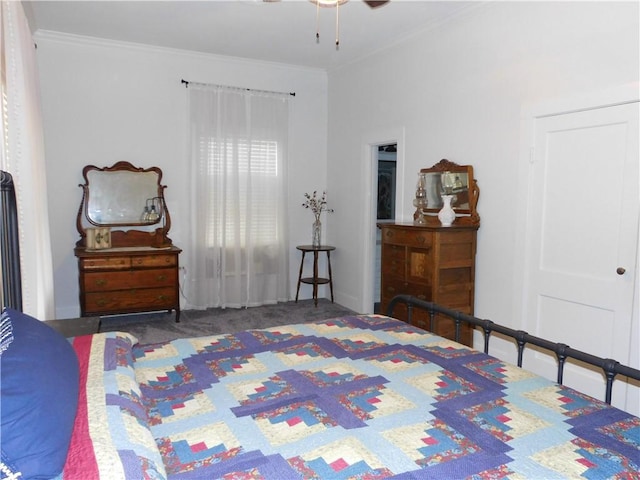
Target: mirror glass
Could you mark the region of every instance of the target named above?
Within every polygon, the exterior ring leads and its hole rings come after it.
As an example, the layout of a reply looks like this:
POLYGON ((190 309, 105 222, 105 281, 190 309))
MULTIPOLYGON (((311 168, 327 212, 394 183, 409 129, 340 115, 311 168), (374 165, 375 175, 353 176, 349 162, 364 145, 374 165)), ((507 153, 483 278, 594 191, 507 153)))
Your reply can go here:
POLYGON ((443 207, 442 195, 453 195, 451 206, 457 211, 461 213, 470 209, 469 200, 469 178, 467 172, 456 172, 447 171, 443 172, 427 172, 425 175, 425 186, 427 202, 427 210, 439 210, 443 207))
POLYGON ((87 183, 91 187, 86 189, 85 213, 88 220, 92 225, 101 226, 151 225, 159 222, 163 213, 162 202, 160 195, 160 174, 154 170, 139 171, 121 170, 108 170, 95 168, 86 170, 87 183))

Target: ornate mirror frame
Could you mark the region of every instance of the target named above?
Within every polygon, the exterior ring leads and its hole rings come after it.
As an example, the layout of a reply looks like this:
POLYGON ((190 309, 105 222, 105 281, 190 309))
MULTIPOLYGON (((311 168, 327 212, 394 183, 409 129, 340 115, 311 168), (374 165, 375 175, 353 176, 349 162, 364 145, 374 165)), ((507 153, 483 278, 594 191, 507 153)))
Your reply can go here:
MULTIPOLYGON (((480 190, 473 175, 473 167, 469 165, 460 165, 445 159, 443 159, 436 164, 429 168, 423 168, 419 172, 424 180, 424 186, 427 203, 427 207, 421 209, 427 224, 439 224, 437 214, 443 205, 442 195, 446 193, 453 195, 452 206, 456 214, 455 224, 459 224, 479 226, 480 222, 480 217, 477 211, 477 206, 480 190)), ((420 216, 420 209, 415 209, 414 220, 420 216)))
POLYGON ((84 190, 77 216, 76 225, 81 238, 76 245, 80 247, 86 247, 88 231, 97 228, 110 230, 111 248, 126 247, 154 247, 159 248, 171 246, 172 242, 167 236, 171 226, 171 219, 165 203, 164 194, 165 185, 161 185, 162 171, 159 167, 143 168, 136 167, 129 162, 121 161, 110 167, 99 168, 93 165, 84 166, 82 173, 85 183, 78 185, 84 190), (122 229, 115 230, 116 226, 122 229))

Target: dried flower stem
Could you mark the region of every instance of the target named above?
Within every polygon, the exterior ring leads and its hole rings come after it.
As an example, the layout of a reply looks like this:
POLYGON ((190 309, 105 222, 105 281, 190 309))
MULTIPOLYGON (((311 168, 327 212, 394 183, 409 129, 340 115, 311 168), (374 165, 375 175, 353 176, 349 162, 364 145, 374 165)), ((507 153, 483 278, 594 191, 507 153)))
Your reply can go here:
POLYGON ((321 213, 325 211, 329 213, 333 212, 335 210, 327 208, 326 196, 326 192, 323 191, 321 196, 319 198, 316 190, 312 195, 306 193, 304 194, 306 201, 302 205, 303 207, 311 210, 314 215, 317 223, 319 222, 321 213))

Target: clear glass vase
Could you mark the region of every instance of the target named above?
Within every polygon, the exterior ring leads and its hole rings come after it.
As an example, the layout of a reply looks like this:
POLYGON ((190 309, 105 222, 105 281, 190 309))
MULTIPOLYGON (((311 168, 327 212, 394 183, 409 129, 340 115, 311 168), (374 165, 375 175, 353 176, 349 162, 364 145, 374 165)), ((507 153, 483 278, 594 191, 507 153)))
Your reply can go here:
POLYGON ((312 246, 315 248, 320 247, 321 243, 321 231, 322 225, 319 219, 317 219, 313 222, 312 227, 312 246))

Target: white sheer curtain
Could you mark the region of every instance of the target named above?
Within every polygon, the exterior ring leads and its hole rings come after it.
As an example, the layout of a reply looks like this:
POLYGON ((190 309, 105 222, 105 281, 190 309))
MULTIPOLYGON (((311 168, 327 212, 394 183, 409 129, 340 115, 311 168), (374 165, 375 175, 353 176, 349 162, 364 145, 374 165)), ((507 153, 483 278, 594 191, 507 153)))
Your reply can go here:
POLYGON ((16 187, 21 265, 23 311, 41 319, 53 319, 54 313, 52 261, 49 227, 42 120, 34 43, 21 2, 13 1, 1 1, 0 52, 2 68, 2 143, 0 167, 12 175, 16 187))
POLYGON ((289 95, 189 83, 190 136, 191 144, 191 219, 190 246, 187 257, 187 281, 185 294, 190 308, 229 307, 249 307, 289 300, 286 160, 289 125, 289 95))

